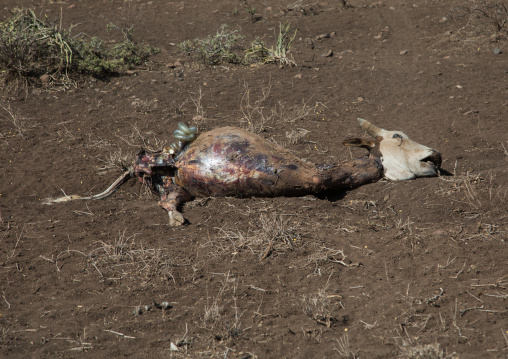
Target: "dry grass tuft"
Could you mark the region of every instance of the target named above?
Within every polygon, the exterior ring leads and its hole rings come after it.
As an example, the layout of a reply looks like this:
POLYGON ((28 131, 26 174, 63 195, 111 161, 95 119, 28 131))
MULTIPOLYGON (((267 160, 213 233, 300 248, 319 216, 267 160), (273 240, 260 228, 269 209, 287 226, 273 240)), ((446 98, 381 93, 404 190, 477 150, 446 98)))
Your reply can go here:
POLYGON ((136 99, 138 100, 133 101, 132 104, 133 107, 136 112, 144 114, 148 114, 152 112, 156 109, 158 108, 158 99, 144 100, 136 99))
POLYGON ((354 359, 358 358, 357 354, 350 349, 349 338, 347 334, 343 334, 342 338, 336 339, 339 348, 335 347, 334 346, 334 350, 338 352, 340 356, 347 358, 354 359))
POLYGON ((287 104, 279 100, 273 111, 275 115, 278 120, 284 123, 294 123, 298 121, 302 120, 311 115, 313 108, 304 101, 302 101, 301 105, 293 105, 287 104))
MULTIPOLYGON (((294 123, 307 117, 312 114, 312 107, 308 105, 306 101, 302 101, 301 105, 295 105, 287 104, 282 101, 278 101, 273 107, 269 108, 266 107, 270 100, 271 83, 261 89, 261 93, 256 100, 251 99, 252 92, 247 83, 244 83, 244 92, 240 104, 240 110, 242 114, 240 122, 246 123, 245 128, 249 131, 256 133, 263 132, 272 125, 279 123, 294 123)), ((302 138, 307 135, 309 131, 300 128, 286 133, 286 137, 296 143, 302 138)))
POLYGON ((338 250, 330 248, 324 246, 320 246, 319 248, 310 255, 308 259, 309 263, 317 263, 315 264, 324 263, 336 263, 347 267, 350 265, 345 262, 346 256, 342 250, 338 250))
POLYGON ((119 169, 123 170, 127 170, 131 166, 133 157, 131 154, 125 154, 122 149, 119 149, 109 153, 109 155, 103 159, 99 159, 104 165, 98 168, 100 174, 119 169))
POLYGON ((475 34, 482 34, 485 32, 490 33, 494 32, 499 35, 505 35, 508 31, 508 7, 500 1, 474 0, 470 0, 464 5, 453 9, 452 17, 458 18, 467 17, 468 21, 467 24, 475 34))
POLYGON ((441 347, 439 343, 429 344, 423 344, 425 345, 418 344, 414 345, 409 341, 404 341, 403 339, 403 343, 399 346, 399 357, 407 359, 447 359, 458 358, 455 353, 449 355, 445 354, 441 347))
POLYGON ((261 96, 256 100, 252 102, 251 97, 251 91, 247 83, 244 83, 244 92, 240 104, 240 110, 242 114, 241 122, 247 123, 246 129, 254 133, 260 133, 266 130, 265 124, 273 120, 273 113, 269 113, 267 109, 264 106, 264 102, 268 100, 271 89, 271 83, 266 87, 261 89, 261 96))
POLYGON ((304 294, 301 298, 300 305, 305 314, 307 315, 318 323, 324 325, 329 328, 334 324, 338 322, 338 320, 333 314, 336 304, 336 300, 332 301, 333 298, 337 299, 338 295, 328 295, 326 292, 326 288, 318 290, 317 294, 309 295, 304 294))
POLYGON ((208 330, 212 333, 214 339, 223 342, 228 342, 238 337, 241 333, 242 329, 240 320, 242 315, 239 311, 237 304, 236 294, 238 282, 236 278, 231 278, 230 272, 226 272, 221 286, 216 296, 212 298, 208 297, 205 306, 202 320, 204 328, 208 330), (231 300, 226 300, 226 293, 231 294, 231 300), (234 313, 229 313, 227 308, 232 308, 234 313))
POLYGON ((437 193, 444 196, 448 196, 455 193, 460 192, 465 193, 465 199, 469 205, 476 209, 482 205, 478 197, 478 191, 486 188, 486 180, 479 174, 474 174, 467 172, 466 174, 454 176, 450 178, 440 177, 441 180, 448 184, 447 188, 441 188, 437 193))
MULTIPOLYGON (((0 107, 4 110, 5 115, 0 117, 6 119, 11 123, 14 128, 14 130, 21 138, 26 139, 26 134, 27 128, 29 124, 29 121, 11 108, 10 104, 4 105, 0 103, 0 107)), ((7 134, 2 134, 5 135, 7 134)))
POLYGON ((265 63, 274 63, 279 64, 280 67, 289 66, 297 66, 290 52, 293 42, 296 36, 297 30, 291 29, 289 22, 279 23, 279 32, 275 34, 275 45, 269 48, 258 38, 252 42, 250 47, 246 51, 248 57, 252 55, 257 56, 265 63))
POLYGON ((288 140, 287 144, 290 145, 294 145, 300 143, 307 135, 310 131, 300 128, 295 129, 290 131, 286 131, 286 137, 288 140))
POLYGON ((160 276, 166 279, 173 278, 172 271, 174 267, 182 265, 174 262, 169 249, 161 248, 145 248, 143 245, 136 243, 136 233, 128 237, 125 231, 112 241, 107 242, 101 241, 97 242, 97 247, 90 252, 88 256, 92 265, 102 277, 114 277, 118 276, 121 278, 132 276, 140 276, 149 277, 160 276))
POLYGON ((230 244, 227 249, 236 255, 243 249, 247 249, 259 256, 262 260, 276 253, 282 253, 293 250, 302 245, 302 228, 299 222, 292 219, 291 215, 274 213, 266 214, 262 212, 257 221, 251 222, 249 230, 245 232, 237 229, 219 228, 219 237, 227 240, 230 244))
POLYGON ((150 152, 155 152, 164 150, 165 147, 168 147, 172 139, 172 137, 161 140, 154 132, 150 130, 142 132, 137 125, 132 125, 133 131, 131 135, 127 137, 117 136, 122 140, 128 145, 137 149, 143 148, 150 152))

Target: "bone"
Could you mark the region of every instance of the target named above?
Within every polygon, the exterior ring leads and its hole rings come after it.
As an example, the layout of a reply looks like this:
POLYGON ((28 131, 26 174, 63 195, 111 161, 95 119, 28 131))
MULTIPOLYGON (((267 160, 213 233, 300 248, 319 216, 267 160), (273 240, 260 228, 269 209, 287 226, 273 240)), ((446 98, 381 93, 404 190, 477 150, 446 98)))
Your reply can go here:
POLYGON ((90 196, 66 195, 62 197, 56 198, 47 198, 41 202, 46 205, 50 205, 55 203, 59 203, 66 202, 74 200, 98 200, 106 198, 112 195, 121 186, 131 178, 134 176, 131 170, 124 173, 119 177, 104 191, 98 194, 90 196))

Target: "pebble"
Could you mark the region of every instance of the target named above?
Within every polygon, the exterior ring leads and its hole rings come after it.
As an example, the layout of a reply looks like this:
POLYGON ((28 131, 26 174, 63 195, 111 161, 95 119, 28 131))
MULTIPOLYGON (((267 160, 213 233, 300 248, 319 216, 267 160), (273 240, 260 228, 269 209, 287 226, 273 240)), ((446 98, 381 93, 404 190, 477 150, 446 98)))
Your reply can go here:
POLYGON ((294 78, 299 79, 300 79, 302 78, 302 74, 298 74, 294 76, 294 78))
POLYGON ((408 50, 402 50, 401 52, 400 50, 400 55, 406 55, 408 52, 408 50))
POLYGON ((326 34, 321 34, 317 36, 316 35, 316 39, 318 39, 329 38, 332 36, 328 33, 324 33, 326 34))
POLYGON ((47 74, 43 74, 45 75, 40 76, 40 79, 42 83, 48 83, 50 79, 50 76, 47 74))
POLYGON ((320 56, 324 57, 332 57, 333 55, 333 50, 329 49, 331 50, 329 50, 325 53, 320 56))
POLYGON ((502 52, 500 48, 497 47, 493 49, 493 53, 497 55, 501 54, 502 52))

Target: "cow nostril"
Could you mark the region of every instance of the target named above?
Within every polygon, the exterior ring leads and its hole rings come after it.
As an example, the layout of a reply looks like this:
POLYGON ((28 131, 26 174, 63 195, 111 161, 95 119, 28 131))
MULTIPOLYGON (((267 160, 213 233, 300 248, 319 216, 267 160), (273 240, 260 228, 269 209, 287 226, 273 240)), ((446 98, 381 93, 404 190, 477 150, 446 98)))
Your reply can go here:
POLYGON ((442 160, 441 154, 438 152, 434 150, 432 150, 432 153, 428 156, 422 159, 421 161, 424 162, 431 162, 438 170, 441 166, 442 160))

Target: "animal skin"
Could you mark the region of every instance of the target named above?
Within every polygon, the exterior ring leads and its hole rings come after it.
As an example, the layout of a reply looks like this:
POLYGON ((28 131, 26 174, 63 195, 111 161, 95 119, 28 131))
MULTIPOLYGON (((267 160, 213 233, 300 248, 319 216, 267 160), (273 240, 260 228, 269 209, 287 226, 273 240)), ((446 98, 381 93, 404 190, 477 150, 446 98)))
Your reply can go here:
MULTIPOLYGON (((297 196, 322 193, 326 191, 335 192, 347 190, 379 180, 384 176, 393 180, 404 180, 420 177, 437 175, 441 164, 441 155, 436 151, 411 140, 404 133, 397 131, 389 131, 379 128, 365 120, 359 119, 360 126, 374 137, 373 141, 356 138, 345 140, 343 145, 362 147, 370 151, 368 156, 334 165, 318 165, 301 160, 285 149, 255 134, 239 128, 231 127, 218 128, 201 134, 191 142, 186 144, 180 142, 178 146, 172 145, 177 151, 172 150, 149 153, 141 149, 133 166, 121 176, 103 193, 90 197, 70 196, 47 200, 46 204, 61 202, 77 199, 101 199, 110 195, 131 177, 136 177, 150 188, 160 198, 159 205, 168 211, 170 225, 181 225, 185 223, 185 219, 178 209, 181 204, 197 197, 216 197, 221 196, 254 197, 297 196)), ((176 137, 191 140, 195 137, 195 130, 179 124, 180 131, 175 131, 176 137)))

